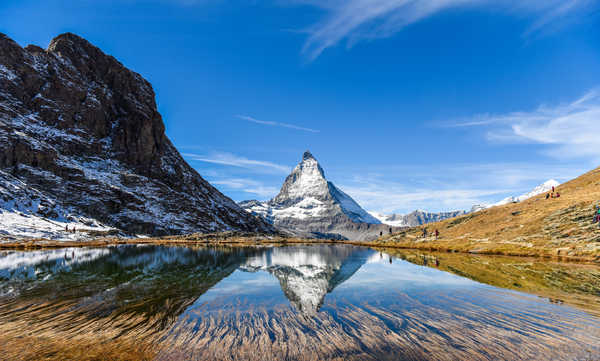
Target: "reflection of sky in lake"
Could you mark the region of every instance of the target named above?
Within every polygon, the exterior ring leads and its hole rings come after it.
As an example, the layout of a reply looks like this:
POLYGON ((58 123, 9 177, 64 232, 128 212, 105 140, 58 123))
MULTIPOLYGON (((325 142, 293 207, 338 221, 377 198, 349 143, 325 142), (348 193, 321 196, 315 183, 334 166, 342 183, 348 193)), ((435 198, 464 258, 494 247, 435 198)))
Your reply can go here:
MULTIPOLYGON (((331 285, 332 275, 325 272, 318 273, 318 268, 313 268, 308 275, 305 270, 307 259, 314 262, 315 258, 309 247, 301 247, 296 250, 300 263, 295 264, 287 254, 282 263, 288 270, 301 269, 298 273, 304 282, 299 285, 293 283, 291 287, 303 287, 294 290, 297 294, 316 292, 323 298, 323 311, 331 310, 327 306, 333 304, 375 304, 379 307, 388 307, 392 305, 407 307, 415 302, 432 307, 443 307, 447 309, 458 309, 456 303, 468 304, 489 307, 491 312, 499 312, 505 315, 520 309, 536 312, 556 308, 560 311, 569 313, 566 308, 544 302, 538 297, 486 285, 455 275, 432 268, 413 264, 376 251, 361 249, 360 253, 349 253, 343 261, 336 265, 337 270, 341 268, 347 263, 354 263, 358 265, 349 278, 336 285, 331 285), (322 287, 322 281, 329 282, 328 287, 322 287), (512 306, 507 309, 503 306, 508 304, 512 306)), ((182 317, 189 317, 192 310, 197 317, 204 312, 233 308, 239 311, 253 309, 257 307, 267 308, 286 306, 293 300, 286 298, 283 287, 290 287, 290 283, 285 284, 279 280, 276 272, 281 270, 275 256, 270 254, 268 264, 275 268, 275 272, 269 272, 270 268, 249 271, 243 266, 221 281, 197 299, 182 317)), ((326 263, 316 260, 320 267, 324 267, 326 263)), ((256 264, 256 258, 247 263, 256 264)))
POLYGON ((10 253, 3 263, 8 281, 0 280, 14 289, 0 306, 0 327, 19 336, 24 322, 32 332, 39 328, 72 336, 87 332, 94 338, 105 333, 125 338, 130 334, 161 349, 157 359, 326 359, 331 358, 380 359, 398 354, 407 359, 487 359, 490 354, 497 359, 570 359, 600 353, 600 323, 597 318, 565 305, 553 304, 535 296, 486 285, 436 269, 407 262, 367 248, 333 245, 255 248, 117 247, 105 250, 10 253), (33 274, 34 282, 20 278, 23 272, 33 274), (56 304, 61 307, 68 317, 54 312, 56 304))
POLYGON ((232 299, 240 299, 245 298, 252 299, 252 303, 258 303, 276 300, 279 302, 287 301, 284 296, 278 281, 275 277, 265 272, 259 272, 253 273, 237 270, 236 271, 213 287, 200 297, 198 299, 191 308, 194 308, 205 303, 213 304, 218 307, 228 301, 232 303, 232 299))

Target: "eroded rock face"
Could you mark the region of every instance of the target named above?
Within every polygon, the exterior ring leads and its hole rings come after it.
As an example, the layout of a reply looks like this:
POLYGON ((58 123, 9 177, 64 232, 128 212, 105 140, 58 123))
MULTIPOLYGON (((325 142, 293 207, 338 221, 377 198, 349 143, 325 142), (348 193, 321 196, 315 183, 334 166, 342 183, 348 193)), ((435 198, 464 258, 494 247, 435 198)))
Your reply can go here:
POLYGON ((54 38, 46 50, 32 45, 22 48, 6 36, 0 33, 0 169, 51 197, 73 211, 130 232, 156 235, 229 230, 272 232, 272 226, 240 209, 235 203, 214 188, 186 163, 166 136, 164 124, 156 106, 154 92, 149 82, 77 35, 67 33, 54 38))

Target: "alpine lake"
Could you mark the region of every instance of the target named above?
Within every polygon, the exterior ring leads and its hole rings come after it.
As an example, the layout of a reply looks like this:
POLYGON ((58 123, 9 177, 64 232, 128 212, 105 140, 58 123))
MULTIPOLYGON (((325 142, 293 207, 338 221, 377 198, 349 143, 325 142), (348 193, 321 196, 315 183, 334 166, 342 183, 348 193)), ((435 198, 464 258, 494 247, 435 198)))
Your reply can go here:
POLYGON ((592 264, 562 263, 555 260, 367 248, 347 245, 309 245, 220 247, 150 246, 146 245, 0 252, 0 360, 411 360, 600 360, 600 267, 592 264))

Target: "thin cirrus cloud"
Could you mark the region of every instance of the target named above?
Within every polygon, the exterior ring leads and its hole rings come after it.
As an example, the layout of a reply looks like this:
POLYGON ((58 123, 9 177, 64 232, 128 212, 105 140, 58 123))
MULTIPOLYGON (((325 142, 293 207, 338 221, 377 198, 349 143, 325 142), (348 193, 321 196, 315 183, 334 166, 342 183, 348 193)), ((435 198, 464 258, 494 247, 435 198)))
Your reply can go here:
POLYGON ((237 118, 258 124, 270 126, 281 127, 298 130, 314 133, 319 133, 320 131, 315 129, 304 127, 298 126, 291 124, 272 121, 266 121, 257 119, 250 116, 244 115, 236 115, 237 118))
POLYGON ((245 157, 239 156, 229 153, 217 152, 219 153, 212 153, 209 155, 204 155, 189 153, 183 153, 182 155, 190 160, 236 167, 255 170, 256 171, 266 170, 284 174, 288 174, 291 172, 291 168, 287 166, 281 165, 268 161, 249 159, 245 157))
POLYGON ((535 19, 529 28, 525 30, 525 35, 537 32, 560 19, 564 19, 569 15, 582 11, 589 10, 599 0, 434 0, 341 0, 327 1, 305 0, 288 0, 288 3, 307 5, 319 8, 326 12, 325 18, 307 29, 309 36, 304 45, 302 51, 310 60, 314 60, 325 50, 345 40, 349 48, 360 41, 388 37, 400 31, 406 27, 443 11, 455 8, 479 7, 494 11, 499 11, 520 16, 533 16, 535 19))
POLYGON ((251 194, 254 194, 262 198, 270 198, 277 194, 278 190, 275 186, 267 186, 260 182, 254 180, 242 178, 229 178, 231 179, 212 180, 211 183, 218 186, 222 186, 230 190, 235 190, 240 191, 251 194))
POLYGON ((468 127, 481 126, 489 128, 486 133, 486 138, 490 141, 504 143, 511 143, 515 142, 540 144, 549 146, 551 150, 544 150, 546 154, 558 159, 565 158, 586 158, 595 161, 600 159, 600 138, 598 132, 600 121, 600 88, 590 91, 572 102, 552 106, 542 105, 535 110, 522 112, 515 112, 502 115, 478 115, 467 121, 453 124, 457 127, 468 127))

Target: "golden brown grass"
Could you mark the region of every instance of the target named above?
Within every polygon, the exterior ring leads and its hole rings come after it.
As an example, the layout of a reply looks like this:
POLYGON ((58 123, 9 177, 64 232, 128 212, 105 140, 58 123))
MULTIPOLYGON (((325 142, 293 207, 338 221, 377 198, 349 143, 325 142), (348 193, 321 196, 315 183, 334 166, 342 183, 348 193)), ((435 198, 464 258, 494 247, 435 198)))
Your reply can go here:
POLYGON ((545 199, 545 193, 522 202, 495 207, 474 213, 426 225, 430 234, 437 228, 440 233, 440 238, 436 239, 430 236, 426 238, 421 237, 423 227, 413 227, 401 232, 381 237, 370 245, 404 248, 466 252, 473 253, 530 256, 560 257, 569 259, 600 260, 600 229, 597 224, 592 223, 595 205, 600 204, 600 167, 558 187, 557 191, 561 194, 560 198, 545 199))

